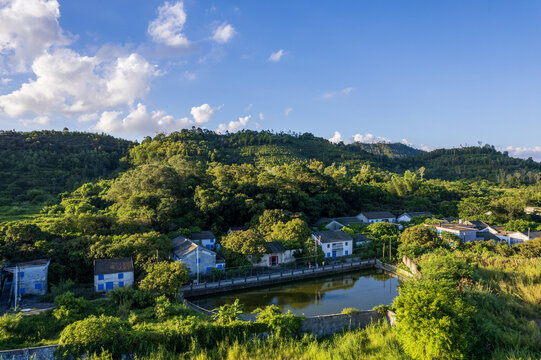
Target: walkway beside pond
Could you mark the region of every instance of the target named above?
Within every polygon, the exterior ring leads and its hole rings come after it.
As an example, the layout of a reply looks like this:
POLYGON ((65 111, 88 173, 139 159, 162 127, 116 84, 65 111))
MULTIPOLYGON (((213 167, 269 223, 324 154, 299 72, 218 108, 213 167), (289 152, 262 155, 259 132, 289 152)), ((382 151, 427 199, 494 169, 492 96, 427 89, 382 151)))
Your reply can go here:
POLYGON ((278 272, 269 272, 268 274, 249 276, 240 277, 214 282, 187 285, 181 289, 186 298, 229 291, 265 286, 293 281, 319 277, 341 273, 377 267, 379 262, 375 259, 360 259, 348 258, 345 263, 330 264, 317 267, 308 267, 284 269, 278 272))

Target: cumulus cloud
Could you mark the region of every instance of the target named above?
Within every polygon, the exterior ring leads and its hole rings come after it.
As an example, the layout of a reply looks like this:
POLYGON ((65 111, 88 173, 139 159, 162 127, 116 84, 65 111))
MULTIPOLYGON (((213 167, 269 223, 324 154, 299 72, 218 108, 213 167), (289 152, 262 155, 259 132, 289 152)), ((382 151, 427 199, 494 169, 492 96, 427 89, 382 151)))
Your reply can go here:
POLYGON ((77 121, 81 123, 97 120, 99 117, 98 113, 91 113, 87 114, 84 114, 78 117, 77 121))
POLYGON ((0 78, 0 83, 1 85, 5 85, 9 84, 12 80, 11 78, 0 78))
POLYGON ((184 73, 184 77, 189 80, 191 81, 196 79, 196 74, 189 71, 185 71, 184 73))
POLYGON ((224 22, 217 28, 215 30, 213 34, 213 40, 220 44, 226 43, 231 40, 236 33, 236 32, 233 26, 225 22, 224 22))
POLYGON ((271 54, 268 59, 269 61, 274 62, 279 62, 284 54, 285 54, 285 51, 282 49, 281 49, 277 51, 272 53, 271 54))
POLYGON ((186 117, 176 119, 172 116, 161 110, 148 112, 145 105, 138 103, 136 107, 126 116, 122 117, 122 112, 118 111, 107 111, 103 112, 94 128, 96 130, 112 133, 129 133, 146 135, 161 132, 168 132, 201 125, 209 121, 211 117, 220 107, 210 107, 207 103, 197 107, 192 107, 191 112, 193 119, 186 117))
POLYGON ((259 113, 259 118, 262 122, 264 119, 264 114, 263 113, 259 113))
POLYGON ((46 53, 35 60, 32 66, 32 70, 35 75, 35 79, 22 84, 19 89, 0 97, 0 112, 12 117, 16 117, 31 112, 42 115, 57 112, 67 116, 85 113, 91 113, 99 110, 133 103, 136 99, 145 95, 149 89, 149 84, 152 77, 158 74, 154 66, 147 62, 143 57, 134 53, 127 56, 104 60, 97 57, 82 56, 69 49, 60 49, 51 54, 46 53))
POLYGON ((219 133, 223 133, 227 131, 230 132, 235 132, 242 129, 246 126, 249 121, 251 117, 251 115, 246 116, 238 118, 238 121, 231 121, 226 125, 225 123, 219 124, 217 131, 219 133))
POLYGON ((39 116, 32 119, 20 119, 19 122, 26 126, 35 125, 47 125, 51 123, 51 121, 49 117, 45 116, 39 116))
POLYGON ((414 145, 406 139, 401 139, 400 143, 404 144, 405 145, 410 146, 410 147, 414 145))
POLYGON ((390 139, 378 136, 373 135, 373 134, 368 133, 366 134, 356 134, 351 138, 352 142, 369 143, 390 143, 391 141, 390 139))
POLYGON ((497 149, 500 151, 507 151, 510 156, 522 158, 527 158, 531 157, 533 159, 537 161, 541 161, 541 146, 529 147, 524 147, 508 146, 497 149))
POLYGON ((326 93, 321 96, 324 99, 330 99, 340 95, 346 95, 352 92, 355 89, 352 87, 348 87, 338 91, 334 91, 326 93))
POLYGON ((284 111, 284 115, 287 116, 294 110, 292 107, 288 107, 290 108, 286 108, 284 111))
POLYGON ((43 55, 52 46, 66 45, 69 41, 63 32, 58 22, 60 15, 58 0, 0 0, 0 55, 0 71, 25 72, 36 57, 43 55), (6 61, 2 66, 2 58, 6 61))
POLYGON ((337 144, 343 141, 343 139, 341 133, 337 131, 335 131, 333 137, 332 137, 327 140, 332 143, 337 144))
POLYGON ((189 41, 182 32, 186 19, 186 15, 182 2, 173 3, 165 2, 166 3, 158 8, 158 17, 150 22, 147 30, 149 34, 155 42, 174 47, 184 47, 189 45, 189 41))

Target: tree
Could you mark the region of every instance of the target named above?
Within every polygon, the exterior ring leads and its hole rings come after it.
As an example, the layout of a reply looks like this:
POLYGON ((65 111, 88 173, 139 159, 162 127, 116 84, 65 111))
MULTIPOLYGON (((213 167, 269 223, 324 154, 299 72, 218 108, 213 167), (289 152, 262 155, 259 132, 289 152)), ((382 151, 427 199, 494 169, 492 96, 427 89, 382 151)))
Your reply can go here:
POLYGON ((294 214, 289 211, 281 209, 266 209, 262 214, 255 218, 251 221, 251 225, 255 226, 260 233, 264 235, 270 234, 273 230, 274 225, 280 222, 287 222, 293 218, 294 214))
POLYGON ((523 232, 528 230, 528 229, 532 230, 532 231, 537 229, 538 225, 536 222, 524 220, 522 219, 518 219, 514 220, 511 220, 506 223, 504 227, 506 231, 518 231, 523 232))
POLYGON ((286 223, 280 222, 273 225, 272 232, 268 235, 268 239, 280 241, 286 249, 296 249, 301 248, 303 243, 310 237, 311 231, 308 225, 303 220, 299 219, 294 219, 286 223))
POLYGON ((462 359, 468 356, 474 343, 473 324, 473 318, 475 314, 475 309, 467 304, 455 288, 444 283, 431 280, 417 280, 402 283, 399 290, 399 295, 395 300, 393 304, 396 314, 396 328, 399 340, 407 354, 415 359, 462 359))
POLYGON ((419 225, 411 227, 405 229, 400 236, 400 240, 402 244, 412 244, 419 245, 425 247, 431 247, 435 246, 438 241, 438 237, 434 230, 426 226, 422 225, 419 225))
POLYGON ((217 320, 222 324, 227 325, 235 321, 240 319, 240 317, 243 313, 243 305, 239 303, 239 299, 237 299, 231 304, 225 304, 212 310, 216 313, 211 317, 217 320))
POLYGON ((162 294, 172 298, 178 295, 181 288, 188 280, 188 270, 185 264, 178 262, 171 262, 163 261, 151 265, 148 267, 146 276, 140 281, 139 288, 142 290, 152 291, 161 295, 162 294))
POLYGON ((221 244, 225 249, 244 255, 259 255, 265 253, 265 243, 264 239, 262 235, 253 229, 249 229, 245 231, 233 231, 228 234, 221 239, 221 244))
POLYGON ((381 238, 385 236, 390 236, 397 235, 399 231, 397 226, 394 225, 390 223, 384 222, 376 222, 378 223, 373 223, 367 226, 367 230, 373 235, 378 238, 381 238))

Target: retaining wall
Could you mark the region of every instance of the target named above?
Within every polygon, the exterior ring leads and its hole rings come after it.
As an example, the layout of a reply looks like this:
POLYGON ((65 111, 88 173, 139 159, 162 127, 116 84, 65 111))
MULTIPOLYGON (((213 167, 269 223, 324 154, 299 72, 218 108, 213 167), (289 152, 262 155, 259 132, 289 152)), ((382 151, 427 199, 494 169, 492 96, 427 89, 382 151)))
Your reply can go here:
POLYGON ((415 276, 420 277, 421 275, 420 271, 419 270, 418 265, 413 262, 414 261, 410 259, 404 255, 402 258, 402 261, 409 269, 415 276))
POLYGON ((58 347, 58 345, 50 345, 52 346, 47 346, 27 348, 22 349, 8 350, 0 351, 0 359, 5 360, 54 360, 55 358, 54 353, 58 347))

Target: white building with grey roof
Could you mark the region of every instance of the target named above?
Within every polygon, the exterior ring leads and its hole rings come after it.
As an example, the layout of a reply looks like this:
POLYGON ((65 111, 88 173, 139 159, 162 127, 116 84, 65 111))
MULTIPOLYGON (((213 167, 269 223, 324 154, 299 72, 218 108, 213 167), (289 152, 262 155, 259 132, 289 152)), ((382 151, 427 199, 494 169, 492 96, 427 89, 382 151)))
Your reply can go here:
POLYGON ((128 257, 129 258, 105 259, 100 259, 94 260, 94 286, 95 292, 108 292, 116 288, 129 287, 133 285, 134 281, 134 268, 132 258, 128 257))
POLYGON ((213 268, 225 270, 226 265, 224 259, 211 250, 183 236, 178 236, 172 240, 172 248, 173 248, 171 256, 174 261, 179 261, 185 264, 192 274, 203 273, 207 273, 211 272, 213 268))
POLYGON ((353 240, 351 236, 345 232, 341 230, 335 231, 321 231, 315 232, 311 235, 314 240, 320 245, 324 253, 326 258, 333 258, 350 255, 352 254, 353 246, 353 240))

